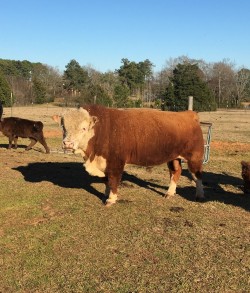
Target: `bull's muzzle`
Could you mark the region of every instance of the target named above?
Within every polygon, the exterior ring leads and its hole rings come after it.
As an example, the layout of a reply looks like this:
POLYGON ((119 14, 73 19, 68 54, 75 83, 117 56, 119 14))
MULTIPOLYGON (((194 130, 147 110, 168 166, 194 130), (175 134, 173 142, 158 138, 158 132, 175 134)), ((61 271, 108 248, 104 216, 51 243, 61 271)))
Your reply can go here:
POLYGON ((66 140, 63 140, 63 141, 62 145, 63 149, 74 149, 74 142, 66 140))

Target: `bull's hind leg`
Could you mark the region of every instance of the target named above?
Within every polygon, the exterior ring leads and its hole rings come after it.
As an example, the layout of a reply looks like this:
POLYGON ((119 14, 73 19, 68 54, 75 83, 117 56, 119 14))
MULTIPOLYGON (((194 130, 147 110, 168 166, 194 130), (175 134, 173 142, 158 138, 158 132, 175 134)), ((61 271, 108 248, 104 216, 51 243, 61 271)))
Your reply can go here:
POLYGON ((170 184, 167 192, 165 196, 165 197, 169 197, 175 195, 176 191, 177 183, 180 177, 182 171, 181 160, 179 159, 178 159, 168 162, 168 166, 170 174, 170 184))
POLYGON ((202 160, 189 160, 188 163, 188 167, 196 184, 196 200, 203 200, 204 198, 204 193, 202 181, 202 160))

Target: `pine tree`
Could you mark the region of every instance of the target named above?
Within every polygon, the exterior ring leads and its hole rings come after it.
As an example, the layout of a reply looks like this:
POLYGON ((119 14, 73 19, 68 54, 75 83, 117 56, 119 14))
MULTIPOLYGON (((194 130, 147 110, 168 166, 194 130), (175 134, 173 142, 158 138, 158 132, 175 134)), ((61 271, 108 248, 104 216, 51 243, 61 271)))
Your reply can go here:
POLYGON ((88 79, 88 75, 87 71, 82 68, 77 61, 73 59, 66 65, 66 69, 64 72, 64 80, 65 84, 64 85, 65 89, 76 91, 74 90, 80 91, 82 90, 88 79))
POLYGON ((186 110, 188 105, 188 96, 193 96, 194 102, 194 107, 193 107, 195 111, 205 111, 216 110, 216 104, 212 93, 205 82, 202 78, 203 74, 196 64, 184 63, 186 64, 178 64, 173 71, 173 75, 170 79, 170 82, 166 90, 165 99, 165 104, 169 110, 179 111, 186 110))
POLYGON ((35 103, 40 104, 44 103, 45 101, 46 103, 46 90, 42 83, 42 82, 37 79, 34 79, 33 82, 33 90, 35 98, 35 103))
POLYGON ((11 90, 9 85, 5 77, 0 70, 0 101, 6 106, 11 106, 11 103, 14 101, 11 101, 11 90))

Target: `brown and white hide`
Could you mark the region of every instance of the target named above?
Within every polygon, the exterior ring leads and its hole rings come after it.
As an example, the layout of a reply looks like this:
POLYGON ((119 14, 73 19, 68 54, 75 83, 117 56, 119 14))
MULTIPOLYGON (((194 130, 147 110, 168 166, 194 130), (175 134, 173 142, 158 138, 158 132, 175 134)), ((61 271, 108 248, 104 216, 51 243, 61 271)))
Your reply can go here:
POLYGON ((176 192, 177 183, 182 171, 181 160, 185 160, 192 175, 196 183, 196 199, 203 199, 204 195, 202 183, 202 167, 204 148, 204 141, 197 113, 192 111, 176 112, 168 112, 149 109, 120 109, 108 108, 96 105, 87 105, 80 108, 65 113, 62 117, 54 116, 54 120, 61 122, 63 133, 63 147, 81 153, 85 161, 84 165, 88 174, 107 178, 107 197, 106 204, 110 205, 116 202, 118 193, 118 188, 124 168, 126 164, 133 164, 148 167, 167 163, 170 171, 170 183, 166 196, 173 196, 176 192))

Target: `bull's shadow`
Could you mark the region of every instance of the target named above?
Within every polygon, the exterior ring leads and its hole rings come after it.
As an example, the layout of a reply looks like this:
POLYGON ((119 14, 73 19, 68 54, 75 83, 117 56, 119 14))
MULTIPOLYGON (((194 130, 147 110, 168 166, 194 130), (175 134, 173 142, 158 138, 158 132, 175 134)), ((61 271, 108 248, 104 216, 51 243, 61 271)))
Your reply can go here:
MULTIPOLYGON (((31 163, 26 166, 21 166, 12 169, 19 171, 23 175, 25 180, 29 182, 38 182, 47 181, 64 188, 76 188, 83 189, 97 197, 104 202, 106 198, 104 194, 105 189, 104 180, 105 179, 97 177, 93 176, 90 176, 85 170, 82 163, 72 162, 63 163, 55 162, 46 162, 44 163, 38 162, 34 163, 31 163), (95 189, 92 185, 94 183, 103 183, 103 191, 101 192, 95 189)), ((126 181, 125 184, 121 183, 121 188, 131 187, 131 184, 126 184, 127 180, 128 181, 141 187, 149 189, 157 193, 161 196, 165 194, 155 189, 157 188, 166 189, 166 186, 162 186, 150 181, 146 181, 139 178, 124 171, 122 178, 122 182, 126 181)))
MULTIPOLYGON (((215 173, 203 171, 203 182, 205 195, 206 197, 205 202, 212 201, 216 201, 231 205, 240 207, 250 212, 250 195, 244 195, 243 188, 243 179, 231 175, 231 174, 225 172, 219 173, 215 173), (234 191, 237 190, 237 192, 234 191)), ((177 188, 177 193, 188 200, 193 200, 194 191, 191 187, 181 188, 177 188)), ((191 181, 191 176, 188 170, 183 169, 182 176, 188 177, 191 181)))
MULTIPOLYGON (((73 188, 84 189, 88 192, 94 195, 103 201, 105 200, 104 194, 95 189, 91 184, 96 183, 104 183, 104 180, 102 178, 90 176, 84 169, 82 163, 74 163, 70 162, 66 163, 53 162, 37 163, 31 163, 26 166, 21 166, 12 169, 21 172, 25 180, 29 182, 38 182, 47 181, 64 188, 73 188)), ((105 186, 103 190, 104 192, 105 186)))
MULTIPOLYGON (((243 181, 241 178, 235 177, 227 173, 219 173, 203 172, 203 181, 205 196, 204 202, 212 201, 216 201, 231 205, 240 207, 250 212, 250 196, 243 193, 243 181), (236 188, 237 193, 233 192, 236 188), (221 186, 226 186, 226 189, 221 186)), ((162 175, 166 178, 166 185, 160 185, 155 182, 154 178, 147 181, 142 180, 135 176, 131 174, 125 172, 122 180, 126 180, 136 184, 141 187, 149 189, 153 191, 162 196, 164 196, 168 187, 169 181, 168 172, 162 175), (154 188, 159 188, 163 191, 159 191, 154 188)), ((189 201, 195 201, 195 187, 191 185, 192 178, 191 174, 187 169, 183 169, 182 176, 186 177, 190 180, 190 184, 186 185, 185 187, 181 187, 177 185, 177 194, 189 201)))
MULTIPOLYGON (((29 163, 28 166, 20 166, 13 169, 22 173, 26 181, 31 182, 36 182, 49 181, 56 185, 66 188, 76 188, 83 189, 97 197, 104 202, 105 200, 104 192, 105 186, 101 192, 95 189, 92 185, 94 183, 105 183, 102 178, 90 176, 83 167, 82 163, 73 162, 64 163, 54 162, 37 163, 29 163)), ((250 196, 244 195, 240 190, 243 185, 243 180, 225 173, 219 174, 208 172, 204 172, 203 183, 206 197, 206 201, 217 201, 243 208, 246 210, 250 211, 250 196), (232 191, 223 189, 220 185, 230 185, 238 188, 239 193, 235 193, 232 191)), ((166 178, 166 184, 162 185, 153 179, 148 180, 144 180, 130 173, 124 172, 123 174, 121 188, 132 187, 134 184, 143 188, 148 189, 154 192, 159 196, 163 196, 167 191, 169 177, 167 172, 162 176, 166 178)), ((184 187, 177 186, 177 192, 181 197, 194 202, 195 189, 191 184, 184 187)), ((184 169, 181 175, 192 179, 188 171, 184 169)))

